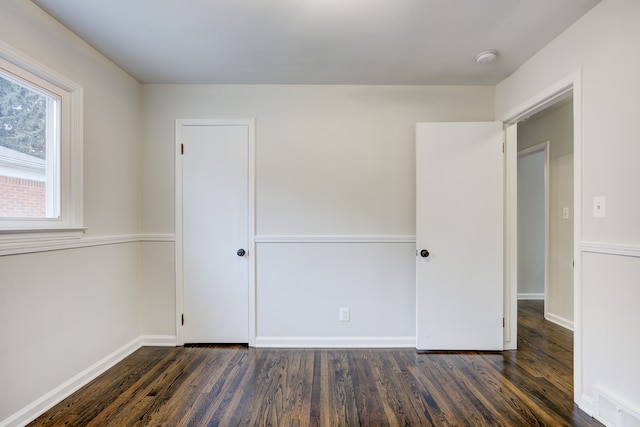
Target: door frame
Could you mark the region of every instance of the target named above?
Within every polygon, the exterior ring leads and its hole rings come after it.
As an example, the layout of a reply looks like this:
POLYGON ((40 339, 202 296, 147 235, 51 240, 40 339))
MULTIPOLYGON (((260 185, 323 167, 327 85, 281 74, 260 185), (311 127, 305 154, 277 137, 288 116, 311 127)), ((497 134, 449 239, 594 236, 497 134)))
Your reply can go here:
POLYGON ((222 126, 239 125, 248 127, 248 199, 247 226, 248 246, 247 250, 248 264, 248 323, 249 327, 248 334, 249 346, 255 346, 256 329, 255 278, 255 148, 255 119, 176 119, 175 126, 175 257, 175 277, 176 289, 175 300, 176 304, 175 308, 176 342, 178 346, 184 345, 182 318, 184 307, 184 267, 183 250, 184 246, 183 225, 183 181, 182 140, 182 130, 184 126, 222 126))
POLYGON ((517 142, 517 123, 573 94, 573 159, 574 227, 573 247, 574 261, 573 279, 574 295, 574 402, 579 402, 583 392, 582 313, 581 257, 582 227, 582 148, 583 144, 582 136, 581 68, 559 80, 503 115, 500 119, 505 125, 505 171, 506 175, 505 198, 505 349, 516 349, 517 343, 517 142))
MULTIPOLYGON (((543 169, 544 213, 544 246, 543 250, 544 276, 543 290, 544 294, 543 298, 544 302, 544 317, 547 318, 549 290, 549 253, 550 223, 549 225, 550 215, 549 211, 550 205, 550 141, 545 141, 518 151, 517 155, 518 159, 532 154, 543 153, 544 160, 543 169)), ((519 216, 519 209, 515 211, 519 216)))

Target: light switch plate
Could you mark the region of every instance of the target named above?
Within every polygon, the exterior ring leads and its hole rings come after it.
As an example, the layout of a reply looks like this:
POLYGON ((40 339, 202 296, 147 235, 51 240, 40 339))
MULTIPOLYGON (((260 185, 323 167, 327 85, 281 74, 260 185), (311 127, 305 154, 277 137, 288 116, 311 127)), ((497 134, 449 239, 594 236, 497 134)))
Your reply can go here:
POLYGON ((603 196, 597 196, 595 197, 594 198, 594 206, 593 204, 594 213, 593 211, 594 218, 602 218, 606 217, 606 198, 603 196))

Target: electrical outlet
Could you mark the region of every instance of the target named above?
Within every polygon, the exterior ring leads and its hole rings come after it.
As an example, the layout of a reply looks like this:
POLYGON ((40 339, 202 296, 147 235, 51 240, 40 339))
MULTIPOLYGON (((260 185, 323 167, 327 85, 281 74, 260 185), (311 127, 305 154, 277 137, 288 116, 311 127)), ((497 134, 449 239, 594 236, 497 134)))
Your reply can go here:
POLYGON ((346 322, 350 321, 350 311, 349 307, 341 307, 339 310, 339 320, 342 322, 346 322))

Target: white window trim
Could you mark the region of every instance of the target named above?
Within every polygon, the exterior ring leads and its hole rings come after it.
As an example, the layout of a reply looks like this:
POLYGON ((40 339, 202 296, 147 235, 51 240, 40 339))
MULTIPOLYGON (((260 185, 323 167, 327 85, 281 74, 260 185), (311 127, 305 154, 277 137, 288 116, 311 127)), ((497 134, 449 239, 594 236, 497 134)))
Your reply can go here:
POLYGON ((32 247, 42 243, 49 243, 56 240, 64 241, 80 238, 87 229, 83 226, 83 184, 82 180, 83 162, 83 87, 54 71, 0 40, 0 58, 16 67, 44 80, 66 92, 69 108, 61 124, 61 136, 60 165, 61 169, 60 180, 61 219, 3 220, 0 226, 0 250, 21 247, 32 247))
MULTIPOLYGON (((46 218, 53 217, 54 213, 61 212, 60 205, 61 202, 60 197, 56 197, 60 192, 60 155, 59 145, 61 141, 62 135, 58 138, 54 135, 59 131, 57 127, 47 126, 46 161, 46 183, 52 184, 46 186, 46 218)), ((47 98, 47 123, 53 123, 58 124, 58 117, 60 117, 60 112, 61 108, 60 103, 55 103, 52 98, 47 98)))

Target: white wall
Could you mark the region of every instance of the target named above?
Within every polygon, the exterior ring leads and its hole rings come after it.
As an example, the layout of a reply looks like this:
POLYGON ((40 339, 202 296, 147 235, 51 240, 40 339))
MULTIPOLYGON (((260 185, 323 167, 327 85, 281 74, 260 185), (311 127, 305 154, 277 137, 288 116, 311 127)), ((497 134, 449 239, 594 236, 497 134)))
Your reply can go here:
POLYGON ((637 161, 640 157, 640 112, 638 96, 640 87, 637 71, 640 67, 640 53, 638 49, 640 4, 637 0, 607 0, 602 2, 538 53, 496 88, 496 117, 500 117, 571 73, 581 68, 582 152, 582 208, 583 212, 581 274, 582 280, 580 297, 576 305, 576 318, 580 317, 582 327, 576 331, 575 341, 581 348, 582 359, 578 361, 578 391, 581 407, 591 410, 597 385, 640 409, 640 364, 636 362, 640 349, 637 327, 640 323, 640 313, 635 302, 640 300, 638 281, 640 264, 640 199, 637 184, 640 180, 640 169, 637 161), (607 196, 607 217, 599 219, 592 216, 593 196, 607 196), (625 258, 614 253, 626 253, 625 258))
POLYGON ((0 422, 134 339, 141 335, 139 307, 139 243, 125 237, 139 233, 139 185, 138 174, 139 156, 141 89, 138 83, 28 1, 8 0, 0 2, 0 40, 84 87, 84 223, 89 229, 81 243, 99 246, 0 257, 0 322, 4 325, 0 355, 0 422), (106 242, 114 242, 114 235, 129 243, 101 245, 106 242))
POLYGON ((520 156, 517 161, 518 211, 518 299, 544 299, 545 263, 545 178, 544 174, 545 160, 544 150, 520 156))
POLYGON ((549 276, 549 286, 544 315, 549 319, 566 327, 572 328, 574 315, 573 304, 574 295, 573 290, 573 202, 573 104, 569 102, 559 106, 551 107, 519 125, 518 130, 518 148, 525 148, 549 140, 549 276), (569 218, 563 219, 563 208, 569 208, 569 218))
POLYGON ((141 243, 140 264, 140 291, 141 305, 139 311, 141 326, 141 330, 144 335, 175 337, 175 299, 171 296, 175 294, 175 274, 174 267, 175 247, 173 241, 146 241, 141 243))
POLYGON ((141 334, 138 327, 138 290, 136 281, 138 250, 137 244, 106 246, 0 257, 1 282, 0 321, 4 326, 2 351, 0 355, 0 421, 8 417, 62 384, 141 334))
MULTIPOLYGON (((143 200, 144 232, 150 234, 173 233, 174 132, 175 118, 256 118, 256 153, 257 323, 258 344, 309 343, 322 344, 349 337, 353 343, 375 338, 389 344, 411 345, 415 337, 415 304, 414 243, 397 241, 415 236, 415 123, 421 121, 459 121, 492 120, 493 87, 329 86, 199 86, 145 85, 144 89, 143 200), (351 323, 338 323, 338 308, 347 305, 352 309, 351 323), (283 236, 292 237, 296 243, 278 243, 283 236), (319 237, 332 239, 327 243, 311 243, 319 237)), ((162 307, 176 303, 167 283, 159 283, 150 291, 162 307)), ((173 264, 173 255, 166 253, 154 262, 162 264, 173 264)), ((168 325, 161 333, 175 333, 168 325)))

